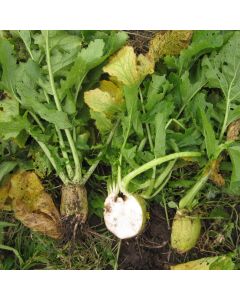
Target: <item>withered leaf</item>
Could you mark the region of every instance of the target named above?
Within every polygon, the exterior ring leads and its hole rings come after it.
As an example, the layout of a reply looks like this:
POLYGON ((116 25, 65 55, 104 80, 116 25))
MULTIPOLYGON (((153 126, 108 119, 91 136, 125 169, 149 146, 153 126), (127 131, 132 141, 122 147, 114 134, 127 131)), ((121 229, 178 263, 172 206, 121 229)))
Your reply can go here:
POLYGON ((218 186, 220 187, 225 185, 225 180, 222 175, 221 175, 219 171, 220 165, 222 158, 221 156, 219 159, 215 160, 213 164, 212 165, 211 173, 209 179, 213 182, 218 186))
POLYGON ((10 183, 8 180, 8 182, 4 184, 4 185, 0 187, 0 210, 11 210, 11 200, 9 196, 10 183))
POLYGON ((233 122, 228 126, 227 135, 227 140, 232 140, 234 141, 238 139, 240 131, 240 119, 237 119, 237 120, 233 122))
POLYGON ((163 33, 161 32, 157 33, 151 40, 149 45, 149 49, 148 56, 153 57, 154 61, 157 61, 162 57, 166 55, 176 55, 180 54, 181 50, 185 48, 189 45, 192 35, 192 31, 182 30, 170 30, 163 33))
POLYGON ((34 172, 20 172, 13 175, 10 180, 10 187, 8 195, 12 200, 12 209, 14 212, 15 217, 25 225, 34 231, 37 231, 56 239, 60 238, 62 234, 61 229, 60 215, 52 200, 51 196, 45 192, 42 183, 34 172))

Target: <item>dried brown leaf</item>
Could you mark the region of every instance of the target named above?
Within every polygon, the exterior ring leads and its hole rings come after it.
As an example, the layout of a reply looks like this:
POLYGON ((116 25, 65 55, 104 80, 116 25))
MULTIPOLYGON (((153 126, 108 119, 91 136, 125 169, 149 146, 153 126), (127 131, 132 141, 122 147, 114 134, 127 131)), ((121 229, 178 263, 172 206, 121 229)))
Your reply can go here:
POLYGON ((227 135, 227 140, 232 140, 234 141, 238 139, 240 131, 240 119, 237 120, 233 122, 228 126, 227 135))
POLYGON ((186 30, 170 30, 163 33, 161 32, 157 33, 151 40, 149 46, 149 53, 148 51, 149 56, 154 58, 155 61, 157 61, 162 57, 166 55, 179 55, 182 49, 186 48, 189 44, 192 36, 192 31, 186 30))
POLYGON ((24 172, 20 173, 17 173, 12 176, 10 182, 10 188, 8 192, 8 196, 12 199, 12 209, 14 212, 16 218, 33 231, 37 231, 56 239, 61 237, 62 233, 61 230, 61 226, 60 215, 52 200, 51 196, 45 192, 42 183, 34 172, 24 172))
POLYGON ((11 200, 9 196, 10 183, 9 181, 6 183, 1 187, 0 188, 0 210, 11 210, 11 200))
POLYGON ((221 174, 219 173, 219 169, 222 158, 219 158, 217 161, 216 159, 212 165, 211 173, 209 179, 213 182, 218 186, 220 187, 225 185, 225 180, 221 174))

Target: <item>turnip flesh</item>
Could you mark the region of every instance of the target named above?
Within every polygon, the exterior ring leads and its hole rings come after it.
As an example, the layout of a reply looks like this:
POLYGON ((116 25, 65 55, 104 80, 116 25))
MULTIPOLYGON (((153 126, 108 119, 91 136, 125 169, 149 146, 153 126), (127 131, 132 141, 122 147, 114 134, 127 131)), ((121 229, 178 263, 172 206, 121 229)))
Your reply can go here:
POLYGON ((112 193, 105 199, 104 210, 104 218, 106 226, 110 232, 111 232, 120 239, 126 239, 131 238, 140 234, 144 227, 146 220, 146 210, 144 200, 136 195, 126 194, 125 195, 121 194, 112 193))

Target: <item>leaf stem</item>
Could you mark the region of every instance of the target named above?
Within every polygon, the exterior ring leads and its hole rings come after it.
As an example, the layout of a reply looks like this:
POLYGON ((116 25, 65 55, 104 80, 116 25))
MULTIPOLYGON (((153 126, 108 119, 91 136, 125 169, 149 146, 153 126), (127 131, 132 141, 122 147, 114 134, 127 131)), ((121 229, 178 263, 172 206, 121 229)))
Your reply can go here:
POLYGON ((66 169, 70 180, 71 179, 72 179, 74 175, 74 172, 70 163, 70 162, 67 151, 65 149, 65 145, 61 131, 55 126, 56 131, 58 136, 60 146, 63 158, 66 160, 66 169))
POLYGON ((195 184, 180 201, 179 204, 179 208, 182 209, 187 209, 192 210, 193 206, 193 202, 195 198, 198 193, 203 187, 208 180, 210 175, 211 175, 213 169, 216 162, 214 159, 213 161, 209 161, 209 162, 203 170, 202 173, 198 179, 195 184))
POLYGON ((172 160, 174 161, 170 161, 167 166, 161 174, 156 180, 155 183, 154 188, 158 188, 162 183, 168 175, 170 173, 171 173, 172 170, 176 162, 176 160, 172 160))
POLYGON ((34 112, 33 114, 30 110, 29 112, 30 114, 39 126, 42 131, 43 131, 44 133, 45 129, 42 124, 38 117, 34 112))
POLYGON ((86 75, 87 74, 84 74, 81 79, 80 82, 79 82, 77 87, 76 90, 74 98, 75 104, 77 103, 77 100, 79 92, 81 88, 82 83, 86 75))
MULTIPOLYGON (((55 129, 58 136, 60 146, 63 158, 66 160, 66 169, 70 180, 71 179, 72 179, 74 175, 74 173, 72 167, 70 163, 69 157, 67 151, 65 149, 66 147, 63 138, 61 130, 57 128, 56 124, 55 126, 55 129)), ((43 90, 44 94, 46 99, 49 104, 50 102, 50 100, 48 95, 44 88, 43 90)))
MULTIPOLYGON (((100 151, 97 157, 97 159, 93 165, 92 165, 84 176, 82 180, 81 179, 81 184, 84 185, 85 185, 88 180, 91 176, 92 174, 95 170, 99 163, 104 152, 103 150, 101 151, 100 151)), ((111 131, 106 142, 106 148, 111 142, 116 129, 118 126, 120 122, 120 120, 118 120, 115 125, 113 129, 111 131)))
POLYGON ((127 191, 127 188, 129 183, 133 178, 146 171, 154 167, 155 166, 160 165, 168 161, 172 160, 176 160, 177 158, 192 157, 200 157, 202 154, 199 152, 177 152, 179 153, 175 153, 167 155, 163 157, 158 158, 146 163, 135 170, 126 175, 121 182, 121 189, 122 187, 123 191, 127 191))
MULTIPOLYGON (((152 192, 154 187, 156 174, 156 166, 154 166, 153 169, 153 171, 149 186, 146 192, 146 195, 150 195, 152 192)), ((148 138, 150 147, 152 153, 154 153, 154 149, 152 138, 150 127, 148 123, 146 123, 146 127, 147 133, 148 138)), ((143 113, 146 114, 145 108, 144 106, 142 93, 140 88, 139 87, 139 92, 142 108, 143 113)), ((154 154, 154 158, 156 158, 156 155, 154 154)))
POLYGON ((69 180, 63 171, 61 172, 58 171, 57 165, 54 158, 47 147, 44 143, 35 138, 36 141, 39 145, 43 151, 46 156, 49 160, 53 167, 55 169, 63 183, 66 184, 70 181, 69 180))
MULTIPOLYGON (((69 129, 64 129, 73 157, 74 162, 75 166, 75 175, 73 179, 74 182, 80 182, 82 175, 81 171, 80 162, 77 150, 74 142, 69 129)), ((48 31, 46 33, 46 58, 48 67, 49 77, 51 87, 56 106, 59 111, 62 111, 62 109, 57 93, 54 80, 51 64, 50 52, 49 48, 49 44, 48 31)))

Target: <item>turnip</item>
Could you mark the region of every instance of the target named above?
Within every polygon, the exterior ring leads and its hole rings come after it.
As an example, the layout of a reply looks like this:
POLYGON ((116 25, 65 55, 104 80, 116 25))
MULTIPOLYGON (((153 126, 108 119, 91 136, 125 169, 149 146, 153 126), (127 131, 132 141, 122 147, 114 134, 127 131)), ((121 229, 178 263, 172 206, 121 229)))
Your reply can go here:
POLYGON ((176 214, 173 221, 171 239, 171 244, 172 248, 177 250, 178 252, 183 253, 187 252, 188 251, 194 247, 200 235, 201 229, 201 223, 200 219, 198 215, 194 215, 188 216, 186 212, 182 211, 179 210, 176 214))
POLYGON ((120 239, 125 239, 134 237, 140 234, 144 229, 146 222, 146 203, 144 197, 144 193, 140 195, 130 193, 128 190, 128 186, 132 179, 155 166, 158 166, 166 162, 175 160, 179 158, 192 157, 198 157, 202 154, 198 152, 179 152, 177 153, 173 153, 157 159, 152 160, 126 175, 123 179, 118 181, 117 185, 113 185, 110 189, 107 197, 104 204, 104 220, 107 228, 115 235, 120 239))

